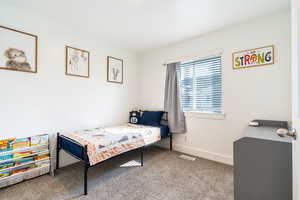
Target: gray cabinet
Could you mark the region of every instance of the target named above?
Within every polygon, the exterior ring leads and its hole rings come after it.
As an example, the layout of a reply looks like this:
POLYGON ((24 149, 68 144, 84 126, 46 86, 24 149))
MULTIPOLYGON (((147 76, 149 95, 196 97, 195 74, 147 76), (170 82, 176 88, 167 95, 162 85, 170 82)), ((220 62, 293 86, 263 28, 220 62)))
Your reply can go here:
POLYGON ((249 127, 244 137, 234 142, 234 192, 235 200, 292 200, 292 139, 287 137, 283 138, 277 136, 276 131, 277 128, 271 127, 249 127))

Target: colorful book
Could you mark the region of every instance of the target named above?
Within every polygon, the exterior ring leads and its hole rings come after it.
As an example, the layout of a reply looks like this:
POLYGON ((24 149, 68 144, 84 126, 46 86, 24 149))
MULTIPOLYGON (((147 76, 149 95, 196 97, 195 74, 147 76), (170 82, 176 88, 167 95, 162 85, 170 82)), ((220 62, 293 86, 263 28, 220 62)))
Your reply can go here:
POLYGON ((44 145, 48 144, 48 135, 46 134, 41 134, 43 135, 38 135, 30 137, 30 145, 33 146, 44 145))
POLYGON ((16 149, 28 147, 30 146, 30 142, 29 138, 19 138, 21 139, 17 139, 13 141, 11 145, 12 145, 12 149, 16 150, 14 149, 16 149))
POLYGON ((8 168, 13 167, 15 163, 13 162, 6 162, 1 164, 0 165, 0 170, 8 168))
POLYGON ((24 151, 22 152, 16 152, 13 154, 13 158, 24 157, 24 156, 28 156, 34 153, 31 151, 24 151))
POLYGON ((46 154, 40 154, 36 156, 35 155, 35 160, 41 160, 39 159, 49 158, 49 154, 48 153, 46 154))
POLYGON ((17 139, 15 138, 7 138, 9 139, 0 140, 0 152, 8 151, 11 150, 11 146, 10 143, 15 140, 17 139))
POLYGON ((8 170, 0 172, 0 176, 1 178, 6 177, 10 175, 10 171, 8 170))
POLYGON ((13 158, 13 154, 10 153, 6 154, 0 155, 0 160, 5 160, 13 158))
POLYGON ((15 165, 19 165, 28 163, 29 162, 34 161, 34 157, 32 156, 30 157, 19 159, 13 162, 15 162, 15 165))

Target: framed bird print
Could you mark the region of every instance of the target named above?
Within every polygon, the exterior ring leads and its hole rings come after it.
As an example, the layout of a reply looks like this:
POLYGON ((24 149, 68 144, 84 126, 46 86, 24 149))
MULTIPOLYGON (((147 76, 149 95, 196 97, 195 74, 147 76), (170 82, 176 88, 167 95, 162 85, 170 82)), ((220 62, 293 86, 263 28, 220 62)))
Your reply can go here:
POLYGON ((35 35, 3 26, 0 26, 0 69, 12 70, 17 71, 36 73, 37 71, 37 47, 38 37, 35 35))
POLYGON ((66 53, 66 72, 65 70, 66 75, 82 77, 89 78, 90 72, 89 66, 90 60, 89 61, 90 56, 89 52, 85 50, 80 49, 73 47, 67 46, 65 47, 66 53))
POLYGON ((123 60, 118 58, 113 58, 115 57, 108 56, 107 59, 107 81, 110 82, 122 84, 123 82, 123 60))

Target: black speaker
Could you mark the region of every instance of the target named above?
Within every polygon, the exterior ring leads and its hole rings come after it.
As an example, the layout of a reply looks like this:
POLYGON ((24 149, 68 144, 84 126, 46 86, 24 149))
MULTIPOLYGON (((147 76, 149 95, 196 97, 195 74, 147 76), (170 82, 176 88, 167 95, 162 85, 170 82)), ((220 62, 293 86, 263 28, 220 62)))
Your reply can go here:
POLYGON ((141 112, 139 111, 131 111, 129 114, 129 123, 136 124, 139 122, 141 116, 141 112))

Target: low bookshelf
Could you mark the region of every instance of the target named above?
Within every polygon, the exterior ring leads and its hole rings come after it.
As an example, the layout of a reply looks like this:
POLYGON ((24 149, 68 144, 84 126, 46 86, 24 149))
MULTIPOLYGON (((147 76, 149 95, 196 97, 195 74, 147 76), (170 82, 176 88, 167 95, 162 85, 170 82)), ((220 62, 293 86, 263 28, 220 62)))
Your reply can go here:
POLYGON ((45 174, 50 173, 50 163, 49 142, 49 138, 47 134, 36 135, 36 136, 21 138, 11 138, 0 140, 0 188, 1 188, 29 179, 45 174))

